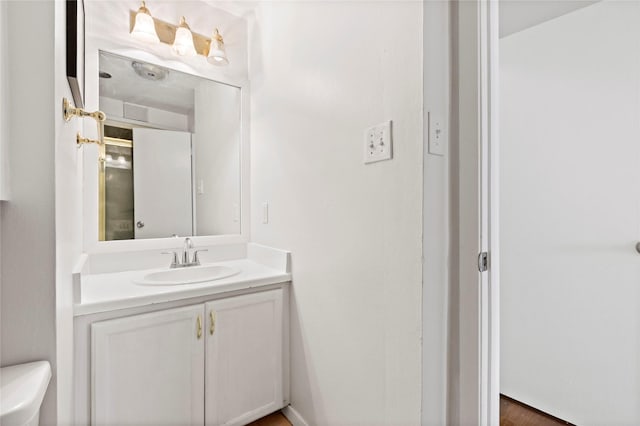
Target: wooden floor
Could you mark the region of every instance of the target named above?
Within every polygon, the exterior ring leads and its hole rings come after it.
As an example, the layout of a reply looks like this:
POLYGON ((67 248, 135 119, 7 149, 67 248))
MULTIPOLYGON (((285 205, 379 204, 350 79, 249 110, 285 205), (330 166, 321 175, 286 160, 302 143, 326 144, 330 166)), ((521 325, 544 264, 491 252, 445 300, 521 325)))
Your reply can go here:
MULTIPOLYGON (((566 426, 571 424, 541 412, 509 398, 501 395, 500 400, 500 426, 566 426)), ((255 421, 247 426, 293 426, 281 412, 277 412, 255 421)))
POLYGON ((293 426, 281 412, 277 412, 270 415, 257 420, 246 426, 293 426))
POLYGON ((501 395, 500 400, 500 426, 564 426, 571 424, 561 420, 518 402, 505 396, 501 395))

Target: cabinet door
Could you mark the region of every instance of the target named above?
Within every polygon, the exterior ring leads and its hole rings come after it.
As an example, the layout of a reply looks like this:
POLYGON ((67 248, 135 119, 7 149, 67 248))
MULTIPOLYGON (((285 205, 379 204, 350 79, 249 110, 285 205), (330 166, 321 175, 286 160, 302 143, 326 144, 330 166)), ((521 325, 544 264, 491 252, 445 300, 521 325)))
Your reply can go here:
POLYGON ((206 304, 207 326, 206 356, 205 417, 207 425, 243 425, 283 407, 283 379, 282 348, 283 340, 282 289, 224 299, 206 304))
POLYGON ((204 305, 187 307, 99 322, 92 324, 92 424, 99 425, 202 425, 204 421, 204 340, 205 336, 204 305))

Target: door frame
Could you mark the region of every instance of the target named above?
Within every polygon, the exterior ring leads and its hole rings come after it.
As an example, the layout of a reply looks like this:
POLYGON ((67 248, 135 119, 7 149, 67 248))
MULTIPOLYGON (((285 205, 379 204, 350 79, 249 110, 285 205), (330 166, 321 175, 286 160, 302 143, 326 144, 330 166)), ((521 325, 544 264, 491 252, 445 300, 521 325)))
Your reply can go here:
POLYGON ((499 287, 499 154, 498 55, 499 41, 498 0, 453 0, 452 5, 453 70, 454 78, 452 93, 454 102, 452 126, 452 192, 453 219, 451 244, 452 248, 451 315, 453 326, 450 331, 450 349, 452 353, 450 375, 449 423, 454 424, 499 425, 500 306, 499 287), (484 252, 488 253, 488 269, 480 272, 480 254, 484 252))
POLYGON ((483 251, 488 251, 489 260, 487 273, 481 274, 482 295, 480 301, 481 323, 481 346, 480 357, 481 373, 480 384, 481 406, 480 419, 482 424, 499 426, 500 417, 499 406, 500 384, 500 288, 499 203, 500 197, 499 184, 499 0, 480 0, 478 4, 479 10, 479 21, 478 32, 480 65, 479 70, 480 98, 479 108, 481 133, 480 142, 480 161, 481 165, 480 186, 480 202, 481 238, 483 251))

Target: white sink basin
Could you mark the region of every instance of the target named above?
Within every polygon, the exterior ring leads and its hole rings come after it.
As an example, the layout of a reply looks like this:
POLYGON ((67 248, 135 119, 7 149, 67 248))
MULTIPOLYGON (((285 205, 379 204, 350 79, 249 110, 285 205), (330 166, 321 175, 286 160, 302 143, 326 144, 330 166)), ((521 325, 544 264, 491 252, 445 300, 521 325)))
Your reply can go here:
POLYGON ((222 279, 239 273, 240 271, 234 268, 218 265, 211 265, 207 266, 198 266, 172 269, 146 274, 141 280, 134 280, 135 283, 143 285, 154 285, 158 286, 169 285, 177 285, 198 283, 222 279))

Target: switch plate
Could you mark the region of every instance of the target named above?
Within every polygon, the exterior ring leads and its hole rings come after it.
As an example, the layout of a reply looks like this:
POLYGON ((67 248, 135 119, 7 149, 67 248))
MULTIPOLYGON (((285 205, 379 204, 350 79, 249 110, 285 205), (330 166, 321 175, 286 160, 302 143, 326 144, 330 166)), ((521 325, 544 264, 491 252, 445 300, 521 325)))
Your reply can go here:
POLYGON ((446 143, 447 139, 446 124, 443 115, 431 112, 428 114, 429 120, 429 130, 428 151, 430 154, 444 156, 446 151, 446 143))
POLYGON ((392 144, 391 121, 388 121, 381 124, 369 128, 365 131, 364 150, 364 163, 366 164, 386 160, 390 160, 392 157, 392 144))

